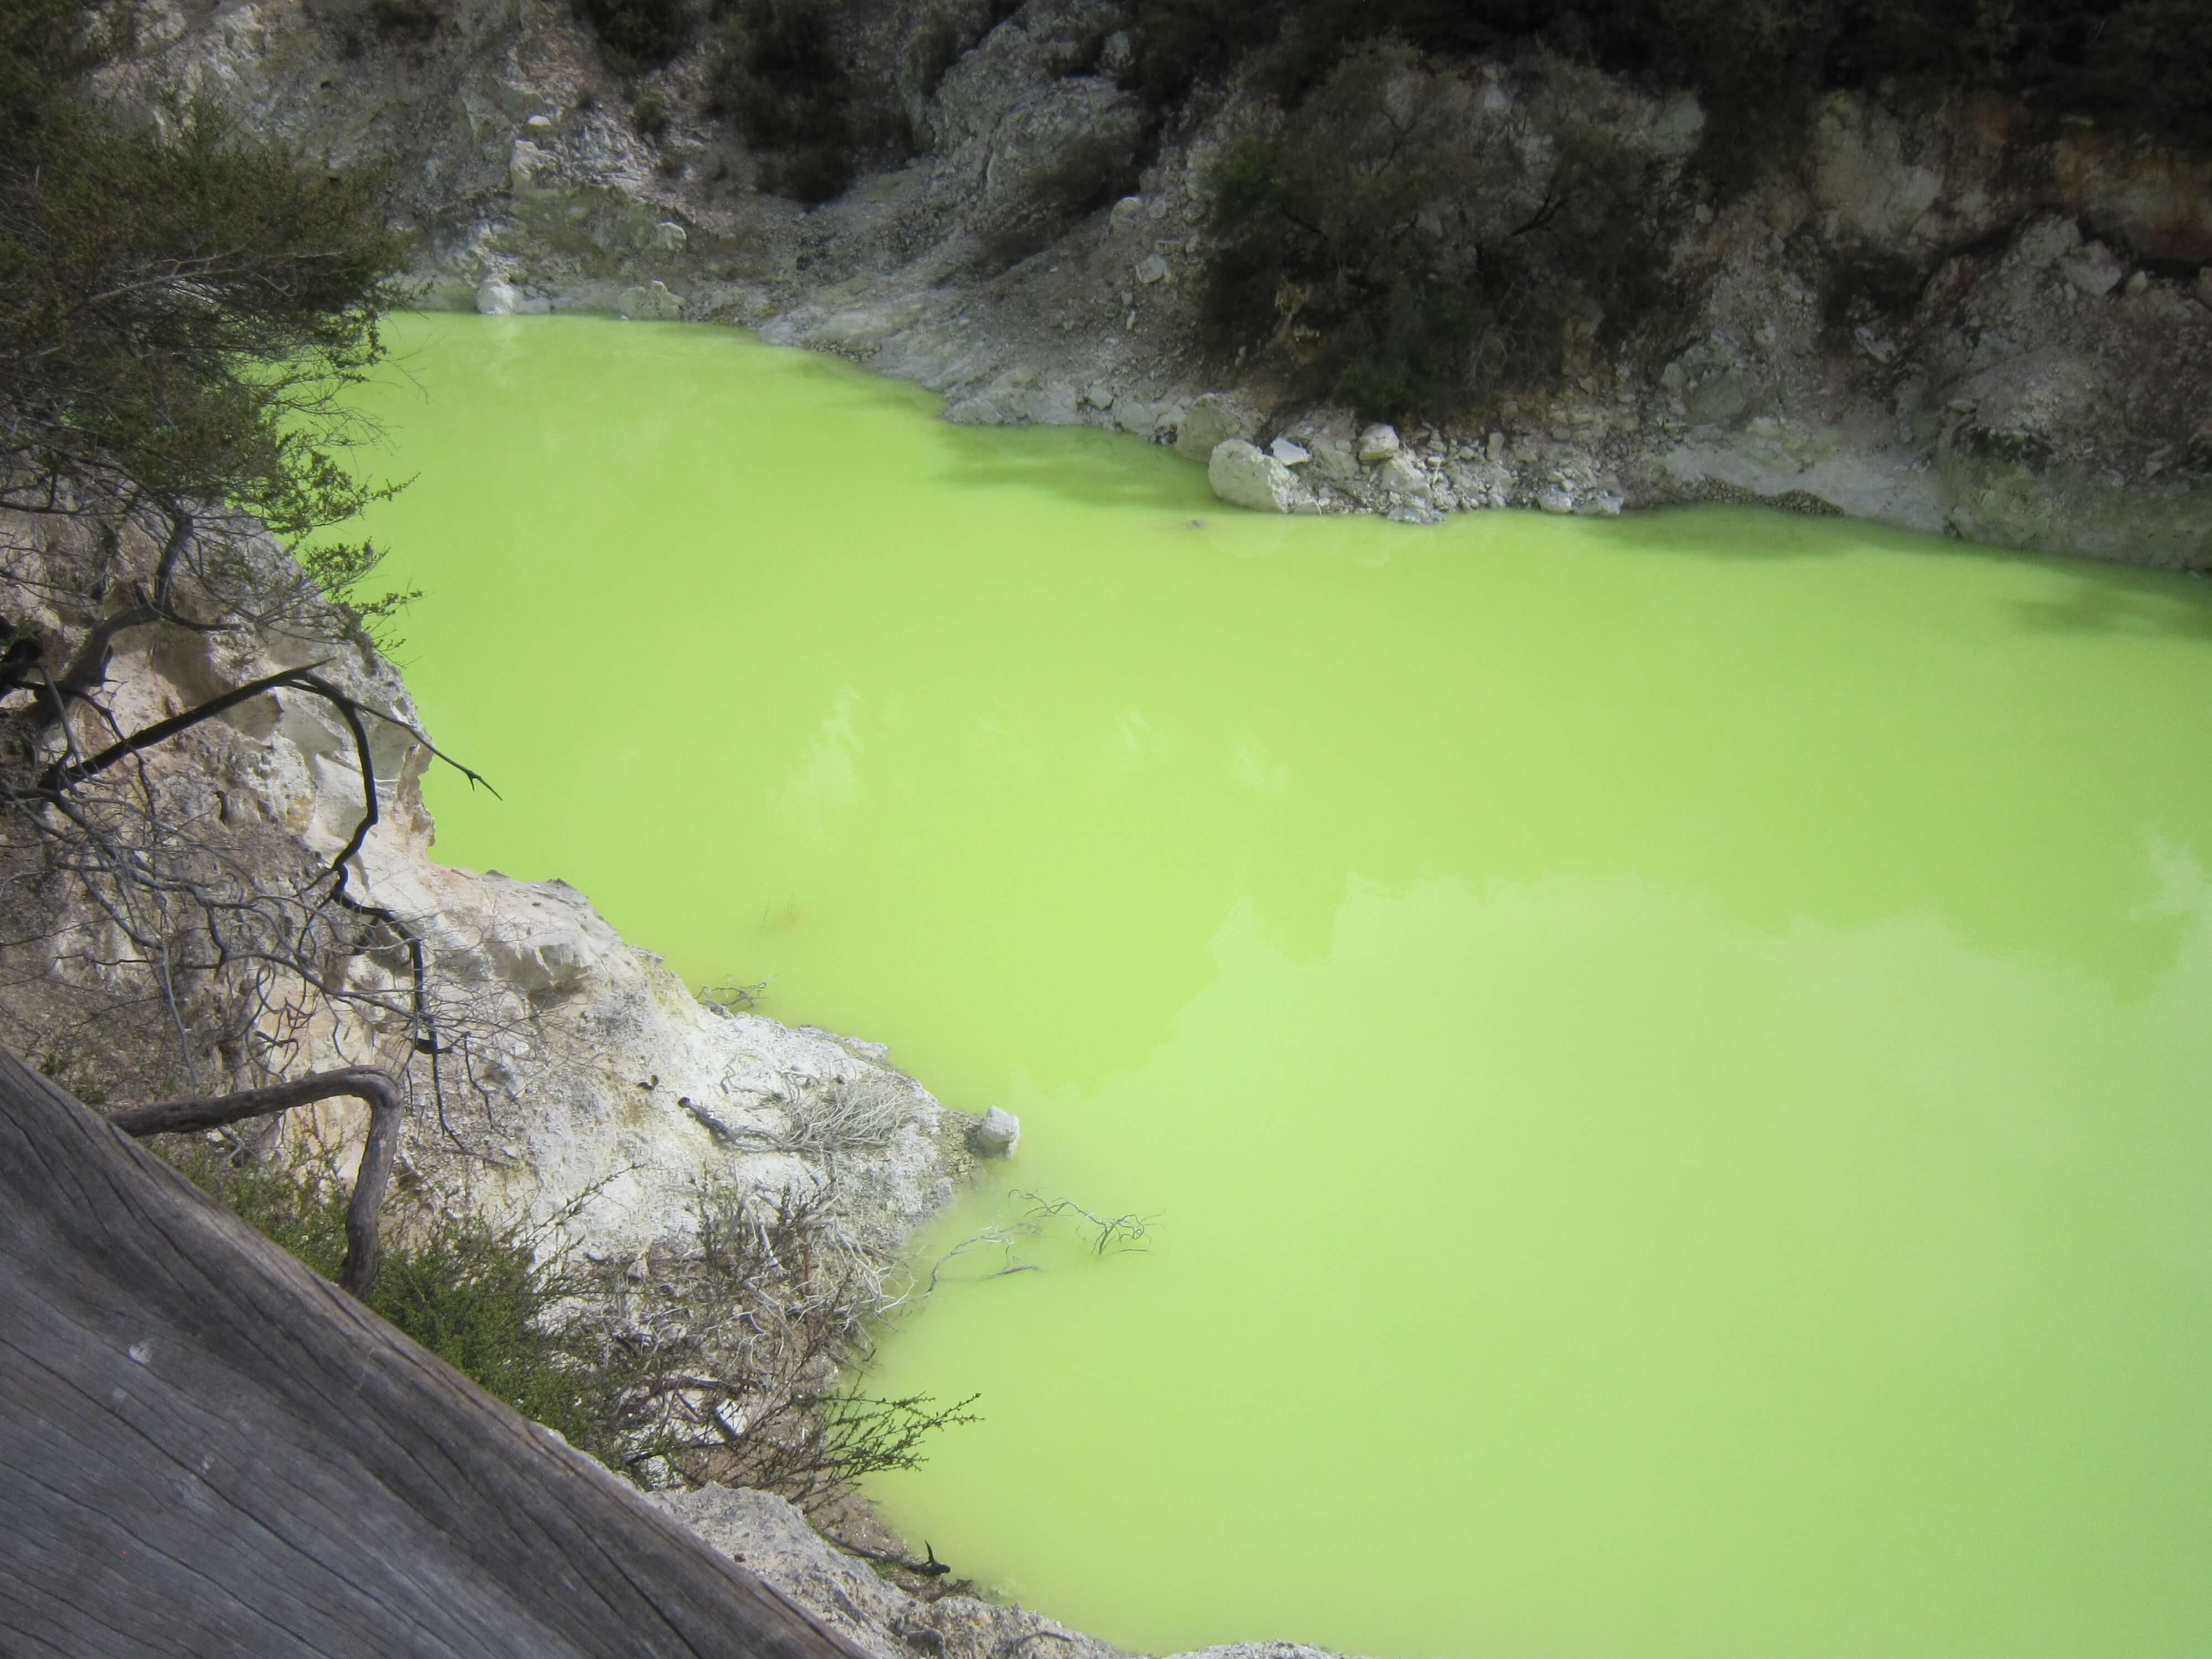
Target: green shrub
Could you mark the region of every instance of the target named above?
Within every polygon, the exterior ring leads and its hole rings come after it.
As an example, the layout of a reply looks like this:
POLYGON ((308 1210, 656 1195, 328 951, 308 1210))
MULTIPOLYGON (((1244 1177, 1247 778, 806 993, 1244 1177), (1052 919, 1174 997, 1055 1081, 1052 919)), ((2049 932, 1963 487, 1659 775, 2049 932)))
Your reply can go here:
POLYGON ((632 108, 632 125, 638 134, 649 141, 659 139, 671 125, 672 118, 665 99, 657 90, 647 90, 637 99, 632 108))
MULTIPOLYGON (((558 1256, 540 1260, 538 1235, 521 1225, 495 1226, 479 1217, 395 1205, 386 1221, 386 1249, 368 1304, 381 1317, 521 1413, 559 1431, 572 1444, 617 1468, 629 1454, 618 1428, 619 1407, 638 1374, 586 1310, 587 1281, 558 1256)), ((164 1149, 173 1163, 227 1207, 322 1276, 335 1279, 344 1250, 348 1188, 311 1169, 246 1161, 234 1165, 215 1156, 204 1143, 187 1143, 185 1150, 164 1149)))

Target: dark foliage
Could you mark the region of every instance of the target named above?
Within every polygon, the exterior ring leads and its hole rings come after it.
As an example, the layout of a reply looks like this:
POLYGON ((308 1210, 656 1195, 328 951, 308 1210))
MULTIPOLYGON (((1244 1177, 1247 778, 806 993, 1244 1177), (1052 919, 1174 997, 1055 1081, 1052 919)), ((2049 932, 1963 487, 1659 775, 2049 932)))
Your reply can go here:
POLYGON ((1575 7, 1553 0, 1135 0, 1137 56, 1129 85, 1163 106, 1252 53, 1263 54, 1263 79, 1281 96, 1295 99, 1358 44, 1395 35, 1428 54, 1495 53, 1534 45, 1661 86, 1695 89, 1710 112, 1708 171, 1732 183, 1776 146, 1797 143, 1814 97, 1822 91, 1888 82, 1935 88, 1987 88, 2017 94, 2052 114, 2083 113, 2191 144, 2212 144, 2212 8, 2197 0, 1613 0, 1602 6, 1575 7))
POLYGON ((430 0, 372 0, 368 9, 369 21, 386 37, 416 45, 427 42, 437 33, 447 20, 440 6, 430 0))
POLYGON ((1247 141, 1230 152, 1215 175, 1214 252, 1209 259, 1201 316, 1211 346, 1224 354, 1281 346, 1301 362, 1304 391, 1376 416, 1447 416, 1471 401, 1556 383, 1577 338, 1614 347, 1664 313, 1674 296, 1662 272, 1671 194, 1650 167, 1595 131, 1563 131, 1540 167, 1468 116, 1468 88, 1455 76, 1419 70, 1401 51, 1358 52, 1301 100, 1275 137, 1247 141))
POLYGON ((592 28, 608 66, 620 75, 634 74, 664 64, 685 49, 696 37, 699 21, 690 0, 575 0, 578 14, 592 28))
POLYGON ((377 326, 405 255, 404 240, 385 228, 378 178, 310 167, 276 142, 245 138, 206 106, 174 112, 169 132, 112 125, 60 69, 75 63, 79 75, 103 47, 96 10, 46 2, 0 24, 0 79, 12 142, 0 147, 0 463, 21 489, 58 480, 82 485, 122 480, 157 500, 226 500, 293 537, 346 516, 364 499, 331 447, 345 435, 331 393, 364 373, 381 351, 377 326))
POLYGON ((870 137, 856 118, 854 89, 838 55, 827 9, 819 0, 744 0, 726 20, 713 71, 708 112, 734 120, 752 149, 763 154, 761 182, 766 189, 811 204, 842 195, 870 137))

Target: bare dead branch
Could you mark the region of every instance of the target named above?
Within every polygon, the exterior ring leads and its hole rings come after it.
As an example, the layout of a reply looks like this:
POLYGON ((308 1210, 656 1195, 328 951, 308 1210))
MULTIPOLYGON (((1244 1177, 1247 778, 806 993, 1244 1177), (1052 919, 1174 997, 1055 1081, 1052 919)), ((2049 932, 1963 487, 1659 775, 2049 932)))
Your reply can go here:
POLYGON ((206 1130, 275 1115, 325 1099, 348 1097, 362 1099, 370 1109, 370 1123, 346 1218, 347 1249, 339 1275, 340 1286, 358 1299, 366 1299, 381 1262, 380 1215, 398 1148, 403 1097, 396 1079, 383 1072, 365 1067, 323 1072, 270 1086, 216 1097, 170 1101, 123 1109, 109 1115, 108 1122, 131 1137, 206 1130))

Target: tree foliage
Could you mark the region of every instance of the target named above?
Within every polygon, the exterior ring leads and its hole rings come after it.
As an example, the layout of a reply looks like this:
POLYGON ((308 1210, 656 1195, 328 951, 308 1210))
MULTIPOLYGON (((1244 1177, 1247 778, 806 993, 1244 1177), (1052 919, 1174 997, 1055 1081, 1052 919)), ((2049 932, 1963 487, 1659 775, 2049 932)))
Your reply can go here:
POLYGON ((381 353, 378 326, 406 255, 404 238, 386 227, 375 175, 318 167, 275 142, 243 137, 205 103, 171 110, 157 124, 119 124, 72 82, 40 81, 56 64, 94 58, 103 44, 92 9, 40 0, 46 27, 0 40, 0 81, 40 83, 27 104, 10 106, 15 141, 0 162, 0 460, 15 495, 55 480, 109 484, 122 477, 153 497, 228 501, 292 538, 349 515, 365 498, 336 454, 347 430, 332 394, 361 376, 381 353))

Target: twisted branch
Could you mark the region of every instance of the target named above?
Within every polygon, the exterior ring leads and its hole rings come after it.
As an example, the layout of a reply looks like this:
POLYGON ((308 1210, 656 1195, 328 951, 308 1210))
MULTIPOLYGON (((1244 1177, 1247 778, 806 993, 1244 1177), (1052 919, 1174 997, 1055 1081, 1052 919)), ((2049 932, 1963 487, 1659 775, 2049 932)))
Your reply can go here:
POLYGON ((398 1083, 387 1073, 368 1068, 349 1068, 321 1073, 281 1084, 217 1097, 170 1101, 128 1109, 108 1115, 108 1122, 131 1137, 206 1130, 279 1113, 325 1099, 349 1097, 362 1100, 370 1109, 370 1123, 346 1218, 347 1248, 337 1281, 343 1291, 365 1302, 381 1263, 380 1214, 398 1148, 402 1102, 398 1083))

